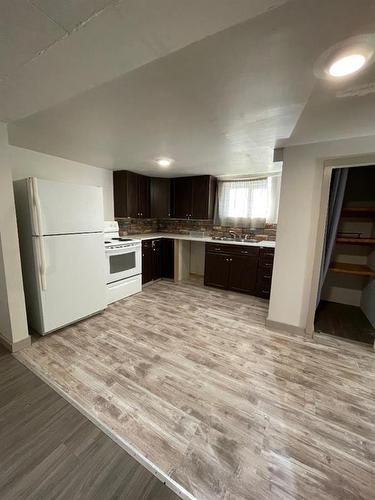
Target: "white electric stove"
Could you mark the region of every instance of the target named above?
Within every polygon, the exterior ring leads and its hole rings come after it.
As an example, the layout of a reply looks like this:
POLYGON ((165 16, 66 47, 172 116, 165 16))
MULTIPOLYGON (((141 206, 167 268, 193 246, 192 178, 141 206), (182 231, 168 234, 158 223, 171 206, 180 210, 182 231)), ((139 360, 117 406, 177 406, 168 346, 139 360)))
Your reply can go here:
POLYGON ((120 237, 118 223, 115 221, 107 221, 104 227, 104 241, 106 258, 107 294, 108 304, 117 301, 139 292, 142 290, 142 270, 141 247, 141 240, 133 239, 129 237, 120 237))

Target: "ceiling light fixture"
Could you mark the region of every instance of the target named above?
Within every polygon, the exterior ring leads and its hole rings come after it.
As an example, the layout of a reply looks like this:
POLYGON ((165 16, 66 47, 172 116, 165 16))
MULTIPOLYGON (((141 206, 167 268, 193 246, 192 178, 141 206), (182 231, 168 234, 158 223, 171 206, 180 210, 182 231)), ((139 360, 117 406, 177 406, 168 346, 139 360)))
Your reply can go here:
POLYGON ((333 62, 329 68, 329 74, 334 77, 341 77, 349 75, 358 71, 365 65, 366 59, 364 55, 360 54, 352 54, 340 58, 333 62))
POLYGON ((327 49, 318 59, 314 65, 314 73, 317 78, 340 82, 342 78, 346 82, 346 78, 356 74, 361 70, 368 68, 371 64, 375 62, 375 33, 370 33, 351 37, 342 41, 327 49))
POLYGON ((155 160, 157 164, 161 167, 165 168, 170 166, 173 162, 173 160, 169 158, 159 158, 155 160))

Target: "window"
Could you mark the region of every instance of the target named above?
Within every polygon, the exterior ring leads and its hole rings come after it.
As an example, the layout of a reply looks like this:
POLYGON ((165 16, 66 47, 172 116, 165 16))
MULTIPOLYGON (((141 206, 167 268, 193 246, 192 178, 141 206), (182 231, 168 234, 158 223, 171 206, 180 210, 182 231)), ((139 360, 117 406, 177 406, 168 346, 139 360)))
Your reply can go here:
POLYGON ((276 223, 277 221, 281 175, 275 175, 263 179, 249 180, 219 181, 218 186, 218 194, 215 218, 215 223, 225 226, 239 226, 264 227, 265 223, 276 223))

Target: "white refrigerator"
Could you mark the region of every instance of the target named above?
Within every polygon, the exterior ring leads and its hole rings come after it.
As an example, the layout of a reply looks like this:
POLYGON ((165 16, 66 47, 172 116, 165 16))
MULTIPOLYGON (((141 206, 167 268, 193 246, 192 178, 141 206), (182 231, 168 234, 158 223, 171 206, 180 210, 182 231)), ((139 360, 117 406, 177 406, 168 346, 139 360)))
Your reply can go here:
POLYGON ((29 327, 34 331, 42 335, 46 334, 103 310, 106 306, 105 250, 103 240, 103 199, 102 188, 64 183, 34 178, 28 178, 14 182, 14 188, 20 244, 22 268, 29 327))

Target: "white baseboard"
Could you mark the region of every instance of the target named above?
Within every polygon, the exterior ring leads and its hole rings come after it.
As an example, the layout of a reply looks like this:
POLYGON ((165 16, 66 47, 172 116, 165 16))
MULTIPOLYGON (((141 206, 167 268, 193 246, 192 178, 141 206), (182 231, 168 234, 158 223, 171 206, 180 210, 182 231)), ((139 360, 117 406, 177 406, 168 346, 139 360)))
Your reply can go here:
POLYGON ((29 336, 24 339, 15 342, 11 342, 0 333, 0 343, 7 349, 11 352, 17 352, 31 345, 31 337, 29 336))
POLYGON ((266 327, 272 330, 286 332, 295 335, 297 335, 305 337, 306 333, 305 329, 301 327, 297 327, 297 326, 271 320, 267 319, 266 320, 266 327))

